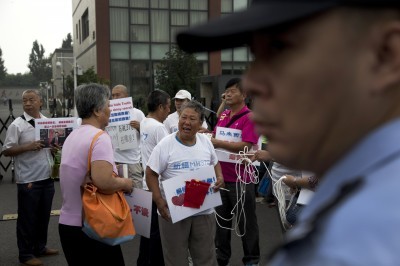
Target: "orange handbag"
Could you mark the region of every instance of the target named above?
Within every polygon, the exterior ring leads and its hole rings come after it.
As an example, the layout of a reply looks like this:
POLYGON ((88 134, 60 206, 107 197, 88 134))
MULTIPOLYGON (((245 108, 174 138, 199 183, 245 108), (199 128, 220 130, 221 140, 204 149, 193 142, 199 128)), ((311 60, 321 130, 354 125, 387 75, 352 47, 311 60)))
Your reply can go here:
MULTIPOLYGON (((85 234, 91 238, 103 243, 113 246, 126 242, 133 239, 135 235, 135 231, 130 208, 123 194, 123 192, 119 191, 112 194, 103 194, 99 192, 97 187, 92 183, 88 183, 83 186, 82 200, 83 210, 83 225, 82 229, 85 234)), ((90 175, 91 163, 91 157, 94 143, 104 131, 100 131, 95 136, 92 141, 89 151, 88 160, 88 175, 90 175)))

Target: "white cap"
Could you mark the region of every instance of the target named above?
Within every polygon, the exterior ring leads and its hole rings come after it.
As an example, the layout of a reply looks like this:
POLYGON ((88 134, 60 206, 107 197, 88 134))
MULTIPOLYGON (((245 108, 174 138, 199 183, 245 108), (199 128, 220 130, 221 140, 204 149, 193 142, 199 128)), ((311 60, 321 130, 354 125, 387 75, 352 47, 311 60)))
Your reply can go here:
POLYGON ((174 98, 172 99, 186 99, 190 100, 192 99, 191 96, 190 92, 189 92, 185 90, 179 90, 176 94, 174 98))

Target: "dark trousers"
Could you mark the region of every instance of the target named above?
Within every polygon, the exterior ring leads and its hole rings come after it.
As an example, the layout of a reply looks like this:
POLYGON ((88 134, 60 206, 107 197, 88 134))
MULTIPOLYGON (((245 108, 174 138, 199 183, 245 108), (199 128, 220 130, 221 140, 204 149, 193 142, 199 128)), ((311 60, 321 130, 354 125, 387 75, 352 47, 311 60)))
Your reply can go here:
POLYGON ((47 240, 47 233, 53 197, 55 192, 54 186, 54 182, 51 178, 45 180, 24 184, 17 184, 18 194, 18 215, 16 232, 17 230, 17 243, 19 251, 19 258, 20 262, 24 262, 39 255, 45 251, 47 240))
POLYGON ((90 238, 82 231, 82 227, 59 224, 59 232, 61 243, 65 257, 69 266, 95 265, 98 266, 124 266, 124 260, 120 245, 110 246, 97 241, 90 238))
POLYGON ((139 255, 137 261, 137 266, 145 266, 149 265, 156 266, 163 266, 164 264, 163 252, 162 247, 158 220, 157 207, 153 200, 152 205, 152 213, 150 233, 150 238, 148 238, 141 236, 140 243, 139 255))
MULTIPOLYGON (((244 213, 247 219, 241 218, 239 224, 239 230, 242 235, 245 229, 245 235, 241 238, 244 254, 242 261, 245 264, 258 264, 260 255, 259 242, 259 232, 256 214, 255 191, 254 184, 250 184, 246 186, 245 192, 244 213)), ((231 230, 225 229, 217 225, 215 242, 217 254, 217 260, 219 265, 227 265, 231 256, 231 230)), ((216 207, 217 214, 228 220, 232 216, 231 212, 237 202, 236 189, 236 183, 225 182, 225 187, 228 191, 220 190, 223 205, 216 207)), ((226 221, 217 216, 217 220, 220 225, 226 228, 232 228, 232 220, 226 221)), ((241 213, 241 207, 238 212, 241 213)))

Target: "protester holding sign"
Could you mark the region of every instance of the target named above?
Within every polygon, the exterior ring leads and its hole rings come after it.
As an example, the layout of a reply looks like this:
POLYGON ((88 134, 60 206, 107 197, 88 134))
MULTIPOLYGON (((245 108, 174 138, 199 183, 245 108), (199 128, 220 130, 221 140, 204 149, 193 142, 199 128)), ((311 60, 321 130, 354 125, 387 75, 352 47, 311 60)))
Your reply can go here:
MULTIPOLYGON (((211 140, 215 148, 227 150, 220 155, 228 153, 236 154, 244 150, 246 146, 249 150, 258 140, 258 136, 256 135, 254 125, 249 117, 250 111, 245 103, 246 95, 243 90, 241 83, 241 79, 235 78, 228 81, 225 87, 225 94, 226 104, 230 109, 223 112, 220 117, 214 130, 214 136, 211 140), (230 140, 234 140, 235 134, 240 134, 234 142, 227 139, 220 135, 226 135, 231 134, 230 140)), ((216 212, 225 219, 217 218, 219 224, 223 227, 217 226, 216 240, 217 256, 219 265, 227 265, 231 256, 231 248, 230 244, 231 238, 231 231, 227 229, 232 227, 232 210, 236 207, 237 201, 237 182, 240 182, 238 175, 243 176, 244 167, 241 173, 236 173, 235 167, 235 163, 220 160, 226 187, 229 191, 221 191, 223 205, 216 208, 216 212)), ((239 229, 241 233, 246 232, 242 238, 244 254, 242 261, 246 264, 258 264, 260 254, 259 245, 259 233, 255 208, 255 184, 246 184, 245 197, 243 208, 246 219, 239 219, 239 229)))
MULTIPOLYGON (((140 161, 140 147, 141 146, 129 149, 121 149, 114 146, 114 154, 115 160, 117 164, 128 164, 128 176, 133 179, 135 183, 135 187, 142 188, 142 183, 143 179, 142 174, 143 170, 140 161)), ((129 126, 137 130, 136 134, 136 140, 139 140, 140 136, 139 134, 140 128, 140 123, 145 117, 142 111, 132 106, 131 115, 131 120, 126 122, 129 126)), ((116 85, 112 90, 112 99, 120 99, 125 98, 129 96, 127 87, 123 85, 116 85)))
POLYGON ((90 173, 88 173, 88 164, 89 150, 94 137, 108 125, 110 114, 109 102, 110 94, 109 88, 94 83, 80 86, 75 90, 76 109, 82 120, 82 124, 68 136, 64 144, 60 169, 60 183, 63 202, 60 213, 59 226, 60 239, 66 259, 69 265, 125 265, 120 245, 110 246, 88 237, 82 230, 82 185, 88 182, 92 183, 104 194, 111 194, 117 191, 132 192, 133 180, 126 178, 116 178, 112 175, 118 171, 114 162, 113 151, 110 137, 106 134, 102 134, 96 139, 92 148, 90 173))
MULTIPOLYGON (((216 175, 216 181, 213 185, 217 191, 224 183, 221 168, 211 142, 205 135, 197 133, 205 117, 203 105, 195 101, 191 101, 182 107, 178 125, 178 132, 170 134, 161 141, 154 149, 149 159, 146 170, 146 179, 148 187, 153 193, 153 198, 156 203, 160 214, 159 223, 164 256, 165 265, 188 265, 188 249, 189 249, 194 265, 217 265, 214 242, 215 222, 213 213, 213 209, 209 209, 192 216, 173 224, 171 223, 171 219, 164 192, 159 186, 159 176, 161 181, 174 178, 178 178, 182 175, 204 167, 214 166, 214 170, 216 175)), ((186 207, 176 206, 179 208, 188 208, 186 207)))
POLYGON ((24 114, 13 121, 9 127, 4 141, 3 152, 4 156, 13 156, 15 161, 15 169, 18 198, 17 241, 19 252, 19 260, 22 265, 42 265, 42 261, 36 257, 42 256, 58 254, 58 250, 46 248, 48 227, 52 202, 55 191, 54 186, 54 181, 50 177, 51 171, 50 162, 52 161, 50 149, 44 149, 43 141, 35 140, 35 120, 41 118, 46 118, 41 114, 40 109, 43 103, 41 93, 37 90, 25 90, 22 95, 22 99, 24 114))
MULTIPOLYGON (((149 112, 146 118, 143 119, 140 124, 141 132, 141 152, 143 169, 146 169, 147 163, 154 148, 161 140, 169 134, 163 123, 170 111, 170 96, 165 92, 161 90, 154 90, 148 95, 147 104, 148 110, 149 112)), ((146 265, 157 265, 162 266, 164 263, 159 228, 157 210, 157 206, 153 200, 152 207, 152 211, 150 233, 150 238, 142 237, 141 236, 139 256, 137 260, 137 266, 146 265)), ((143 188, 147 190, 148 188, 145 179, 143 181, 143 188)))

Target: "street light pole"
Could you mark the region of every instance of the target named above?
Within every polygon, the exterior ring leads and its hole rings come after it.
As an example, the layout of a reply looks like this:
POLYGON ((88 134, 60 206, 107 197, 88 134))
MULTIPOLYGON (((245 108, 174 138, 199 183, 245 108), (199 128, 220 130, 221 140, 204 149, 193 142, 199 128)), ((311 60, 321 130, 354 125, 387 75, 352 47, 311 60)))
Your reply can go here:
MULTIPOLYGON (((57 59, 73 59, 73 63, 74 83, 74 95, 73 99, 75 98, 75 91, 77 87, 77 74, 78 66, 76 61, 76 57, 64 57, 60 56, 62 57, 57 57, 57 59)), ((74 107, 74 116, 77 117, 77 112, 75 104, 73 104, 74 102, 75 101, 71 99, 68 100, 72 100, 72 103, 74 107)), ((61 62, 59 61, 58 60, 57 65, 61 65, 61 62)), ((72 64, 69 62, 68 62, 68 63, 72 64)))

